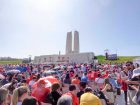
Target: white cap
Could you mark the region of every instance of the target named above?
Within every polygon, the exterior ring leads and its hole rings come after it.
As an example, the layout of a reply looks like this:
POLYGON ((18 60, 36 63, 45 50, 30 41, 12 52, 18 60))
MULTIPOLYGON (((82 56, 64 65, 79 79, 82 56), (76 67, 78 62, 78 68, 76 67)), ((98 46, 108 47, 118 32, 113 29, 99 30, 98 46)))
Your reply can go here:
POLYGON ((138 68, 137 68, 133 70, 133 74, 132 78, 137 77, 135 76, 140 76, 140 67, 138 68))

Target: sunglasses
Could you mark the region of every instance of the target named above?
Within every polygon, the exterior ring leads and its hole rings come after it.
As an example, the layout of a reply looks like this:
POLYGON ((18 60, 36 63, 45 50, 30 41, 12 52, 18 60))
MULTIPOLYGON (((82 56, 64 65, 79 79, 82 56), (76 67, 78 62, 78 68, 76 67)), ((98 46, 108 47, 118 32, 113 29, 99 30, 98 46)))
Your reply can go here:
POLYGON ((129 64, 125 65, 128 66, 132 66, 129 64))

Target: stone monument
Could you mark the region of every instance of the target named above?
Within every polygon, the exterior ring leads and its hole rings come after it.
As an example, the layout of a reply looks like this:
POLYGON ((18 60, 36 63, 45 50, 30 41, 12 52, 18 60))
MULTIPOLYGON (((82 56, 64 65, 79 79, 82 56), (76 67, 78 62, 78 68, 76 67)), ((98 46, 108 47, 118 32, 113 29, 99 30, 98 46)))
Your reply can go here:
POLYGON ((66 54, 72 53, 72 32, 68 32, 67 34, 66 45, 66 54))
POLYGON ((34 63, 37 64, 60 64, 75 63, 79 64, 82 63, 93 63, 94 58, 94 54, 95 53, 91 52, 80 53, 79 37, 79 33, 78 31, 74 31, 74 41, 72 41, 72 32, 67 32, 66 43, 66 47, 65 52, 66 50, 65 54, 60 55, 62 54, 58 53, 60 54, 48 55, 35 56, 34 63), (73 50, 72 48, 73 46, 73 50))
POLYGON ((78 31, 74 31, 74 47, 73 52, 75 53, 79 53, 79 49, 80 51, 79 46, 79 32, 78 31))

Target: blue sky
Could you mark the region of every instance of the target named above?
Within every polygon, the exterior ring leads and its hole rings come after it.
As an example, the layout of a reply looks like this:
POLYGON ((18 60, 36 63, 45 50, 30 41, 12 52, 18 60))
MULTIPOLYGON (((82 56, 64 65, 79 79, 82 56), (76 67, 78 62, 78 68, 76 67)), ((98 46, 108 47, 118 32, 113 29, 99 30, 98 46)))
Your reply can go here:
POLYGON ((35 56, 39 55, 56 54, 60 51, 63 55, 65 52, 66 35, 68 31, 75 31, 75 30, 79 31, 80 41, 80 52, 93 52, 97 55, 104 54, 104 49, 109 49, 110 53, 114 53, 118 52, 119 55, 124 55, 129 56, 136 55, 140 55, 140 46, 139 42, 140 38, 140 0, 0 0, 0 39, 1 37, 0 46, 0 56, 8 56, 21 58, 26 57, 30 55, 35 56))

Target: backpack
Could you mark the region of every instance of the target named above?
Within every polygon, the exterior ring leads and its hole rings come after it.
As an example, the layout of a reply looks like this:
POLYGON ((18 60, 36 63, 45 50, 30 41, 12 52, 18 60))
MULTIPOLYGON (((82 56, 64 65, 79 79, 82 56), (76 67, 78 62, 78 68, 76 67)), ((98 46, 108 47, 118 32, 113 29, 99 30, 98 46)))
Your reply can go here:
POLYGON ((94 89, 93 94, 95 95, 100 99, 104 99, 106 103, 106 105, 110 105, 108 104, 109 100, 107 99, 106 98, 103 92, 99 90, 97 90, 95 91, 94 89))

